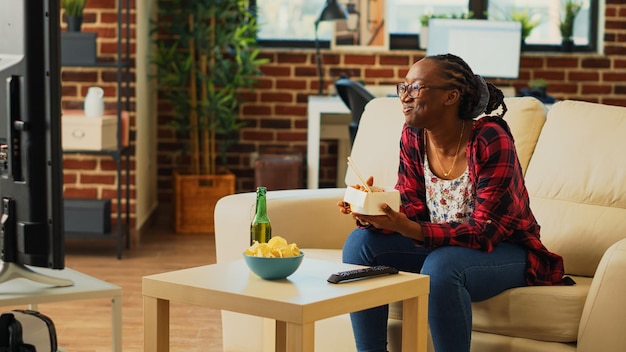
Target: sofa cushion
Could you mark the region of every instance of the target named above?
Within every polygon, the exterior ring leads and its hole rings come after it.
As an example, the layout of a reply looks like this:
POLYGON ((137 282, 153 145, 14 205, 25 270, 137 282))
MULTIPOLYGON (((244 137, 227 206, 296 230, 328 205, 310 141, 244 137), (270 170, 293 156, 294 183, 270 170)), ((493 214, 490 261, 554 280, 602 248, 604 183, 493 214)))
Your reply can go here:
POLYGON ((523 172, 525 173, 543 126, 546 120, 546 109, 543 103, 532 97, 517 97, 515 98, 505 98, 505 102, 508 110, 504 117, 504 119, 508 124, 514 137, 514 141, 518 156, 523 172))
MULTIPOLYGON (((472 304, 473 320, 473 330, 493 334, 516 337, 534 340, 558 342, 576 342, 580 319, 592 279, 584 277, 573 277, 577 284, 573 286, 534 286, 517 288, 506 291, 492 298, 472 304)), ((402 304, 398 302, 390 305, 390 319, 402 319, 402 304)))
POLYGON ((623 159, 626 145, 626 108, 576 101, 563 101, 557 103, 550 109, 525 176, 525 180, 531 199, 531 207, 541 227, 541 239, 549 250, 563 256, 566 273, 579 276, 593 276, 601 257, 608 247, 626 236, 626 164, 623 159))
MULTIPOLYGON (((351 152, 351 157, 363 177, 374 176, 374 185, 383 186, 392 186, 396 185, 399 160, 399 149, 402 130, 405 120, 402 111, 401 99, 389 97, 374 98, 367 104, 359 122, 359 128, 351 152)), ((346 185, 353 185, 360 182, 358 176, 348 167, 345 179, 346 185)))
POLYGON ((522 338, 472 331, 471 352, 509 352, 513 351, 518 352, 575 352, 579 351, 575 343, 568 343, 548 342, 522 338))
POLYGON ((534 286, 517 288, 508 290, 490 299, 472 304, 473 318, 473 330, 496 334, 537 340, 559 342, 576 342, 579 324, 585 301, 591 282, 591 278, 581 277, 573 277, 578 285, 570 286, 534 286))

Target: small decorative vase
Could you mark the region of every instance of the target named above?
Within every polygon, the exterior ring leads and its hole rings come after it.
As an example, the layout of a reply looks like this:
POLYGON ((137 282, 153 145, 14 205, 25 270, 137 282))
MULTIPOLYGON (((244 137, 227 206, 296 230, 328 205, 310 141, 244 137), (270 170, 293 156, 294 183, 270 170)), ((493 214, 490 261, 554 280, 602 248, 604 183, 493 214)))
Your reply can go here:
POLYGON ((66 18, 67 22, 67 31, 72 32, 80 32, 81 30, 82 24, 82 20, 83 20, 82 16, 69 16, 66 18))
POLYGON ((103 89, 99 87, 90 87, 85 98, 84 103, 84 113, 86 117, 95 118, 99 118, 103 116, 104 112, 104 103, 103 99, 104 93, 103 89))
POLYGON ((562 42, 561 47, 561 51, 564 52, 572 52, 574 47, 574 41, 571 39, 563 39, 562 42))
POLYGON ((525 38, 522 38, 521 41, 520 50, 522 51, 526 51, 527 47, 527 44, 525 38))

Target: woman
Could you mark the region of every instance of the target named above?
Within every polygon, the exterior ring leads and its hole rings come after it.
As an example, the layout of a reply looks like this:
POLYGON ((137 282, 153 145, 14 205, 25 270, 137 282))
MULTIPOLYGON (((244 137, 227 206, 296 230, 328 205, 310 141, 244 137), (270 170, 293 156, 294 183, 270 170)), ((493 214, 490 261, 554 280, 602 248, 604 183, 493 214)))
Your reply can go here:
MULTIPOLYGON (((563 263, 561 257, 548 251, 539 240, 539 226, 529 206, 529 199, 510 129, 502 117, 507 110, 500 90, 473 73, 470 67, 459 57, 449 54, 426 57, 415 63, 407 73, 405 83, 397 84, 397 93, 402 102, 405 119, 400 145, 400 163, 396 188, 400 191, 402 204, 398 213, 383 205, 384 215, 374 216, 352 213, 358 226, 344 243, 343 262, 364 265, 387 265, 405 271, 430 275, 429 322, 435 350, 439 352, 469 351, 472 321, 471 302, 490 298, 507 289, 528 285, 563 284, 563 263), (499 115, 476 118, 484 113, 488 114, 499 108, 503 111, 499 115)), ((388 305, 350 314, 358 351, 386 351, 386 336, 388 305)), ((342 213, 350 214, 348 203, 338 202, 342 213)))

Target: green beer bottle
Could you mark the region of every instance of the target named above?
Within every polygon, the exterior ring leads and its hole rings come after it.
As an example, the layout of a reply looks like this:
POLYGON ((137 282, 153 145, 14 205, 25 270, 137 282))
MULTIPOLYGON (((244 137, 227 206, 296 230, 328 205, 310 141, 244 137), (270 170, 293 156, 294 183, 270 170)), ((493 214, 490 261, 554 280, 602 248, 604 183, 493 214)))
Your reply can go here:
POLYGON ((250 240, 251 246, 256 241, 260 243, 267 243, 271 238, 271 225, 270 220, 267 214, 266 199, 266 194, 267 190, 266 187, 258 187, 256 195, 256 210, 254 218, 251 224, 250 233, 251 231, 250 240))

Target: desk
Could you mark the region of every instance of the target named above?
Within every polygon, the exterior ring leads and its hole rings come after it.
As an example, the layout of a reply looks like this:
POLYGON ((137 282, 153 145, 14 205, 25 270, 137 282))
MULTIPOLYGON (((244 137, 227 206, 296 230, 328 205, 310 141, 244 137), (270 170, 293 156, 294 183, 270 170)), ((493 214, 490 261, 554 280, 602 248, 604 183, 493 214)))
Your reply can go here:
POLYGON ((398 274, 339 284, 326 283, 327 277, 334 272, 359 268, 359 266, 320 260, 305 257, 299 269, 285 280, 262 280, 250 272, 243 260, 226 262, 142 277, 142 289, 144 300, 144 350, 152 352, 169 352, 169 303, 175 302, 208 307, 268 318, 276 321, 276 351, 314 352, 314 329, 316 321, 348 313, 399 301, 403 301, 402 352, 425 352, 427 343, 427 320, 429 276, 402 272, 398 274))
POLYGON ((94 278, 71 269, 57 270, 42 268, 30 268, 34 271, 45 275, 72 280, 75 285, 64 287, 54 287, 20 278, 0 283, 0 306, 29 305, 33 310, 37 310, 37 304, 100 298, 110 298, 112 303, 112 350, 116 352, 122 352, 122 333, 121 302, 122 292, 120 287, 94 278))
POLYGON ((319 183, 320 139, 324 138, 333 139, 338 139, 337 178, 337 187, 345 187, 344 179, 346 168, 346 158, 349 156, 351 147, 350 145, 349 126, 351 119, 350 111, 339 96, 309 96, 307 110, 308 114, 307 137, 307 188, 312 189, 319 188, 319 183), (323 121, 323 115, 332 115, 323 121))
MULTIPOLYGON (((344 180, 347 168, 346 159, 350 154, 351 150, 349 130, 349 125, 351 121, 351 112, 339 96, 308 96, 307 115, 308 119, 307 132, 307 188, 311 189, 315 189, 319 188, 319 179, 320 139, 338 139, 337 170, 337 181, 336 186, 342 188, 346 186, 344 180)), ((395 85, 381 85, 379 86, 367 86, 367 89, 376 97, 395 96, 396 89, 395 85)))

